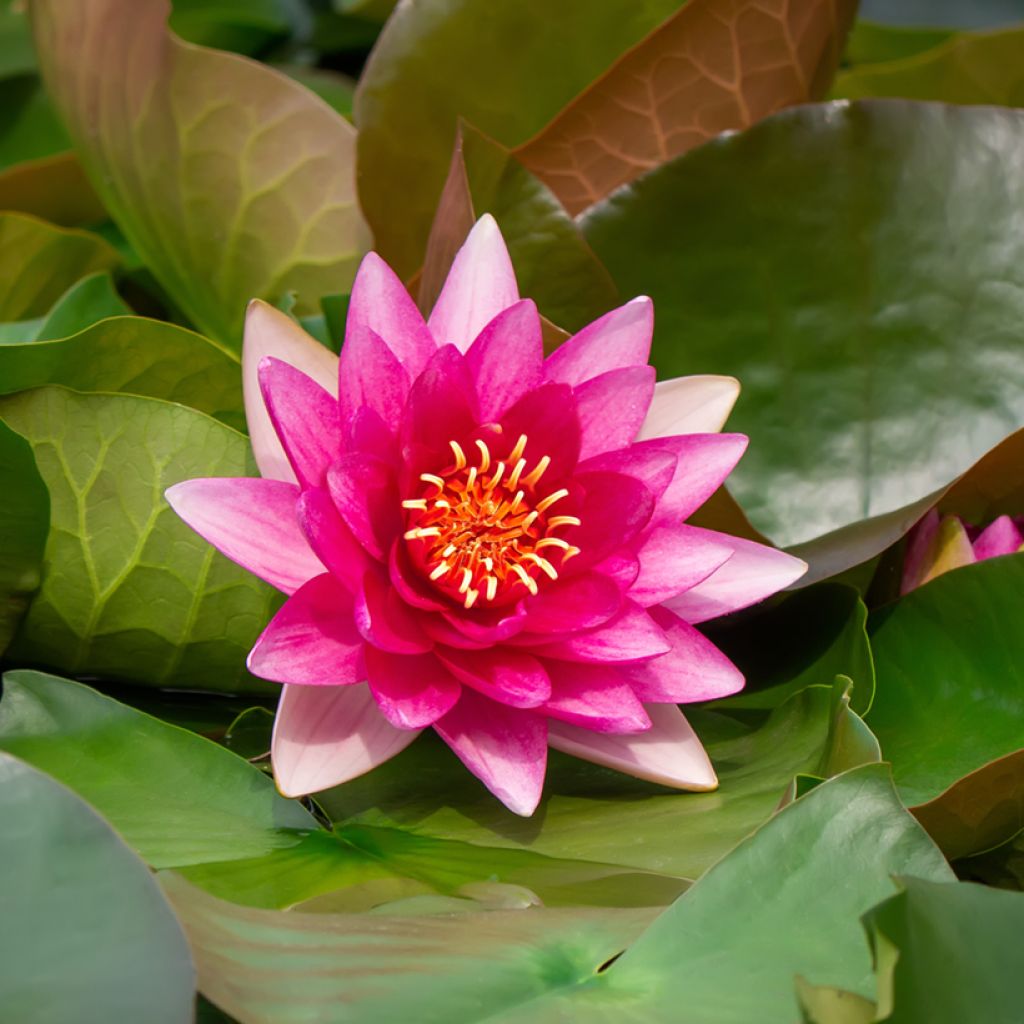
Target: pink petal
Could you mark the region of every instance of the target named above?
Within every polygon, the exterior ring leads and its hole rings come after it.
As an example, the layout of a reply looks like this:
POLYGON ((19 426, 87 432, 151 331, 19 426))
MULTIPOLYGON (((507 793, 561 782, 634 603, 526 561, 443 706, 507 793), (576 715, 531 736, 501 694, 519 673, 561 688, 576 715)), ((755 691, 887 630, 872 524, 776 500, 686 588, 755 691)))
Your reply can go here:
POLYGON ((403 417, 400 437, 403 458, 412 472, 418 473, 426 469, 436 471, 438 458, 451 460, 450 440, 464 440, 476 427, 476 397, 472 378, 463 356, 451 344, 437 350, 426 368, 413 383, 403 417))
POLYGON ((648 361, 654 322, 652 301, 646 297, 639 297, 608 313, 584 328, 558 348, 545 362, 545 373, 548 380, 576 385, 609 371, 636 365, 646 365, 648 361))
POLYGON ((694 433, 715 433, 721 430, 739 394, 740 386, 736 378, 721 376, 695 375, 658 382, 647 418, 638 435, 639 439, 694 433))
POLYGON ((551 747, 572 755, 646 780, 675 788, 697 791, 709 791, 717 788, 718 781, 713 768, 699 740, 675 704, 652 704, 646 708, 653 726, 647 731, 631 735, 597 733, 561 722, 550 721, 548 741, 551 747))
POLYGON ((346 339, 341 354, 339 372, 339 402, 342 415, 347 419, 364 406, 371 408, 389 428, 396 430, 410 389, 410 376, 397 357, 379 335, 369 327, 353 328, 350 324, 346 330, 346 339))
POLYGON ((479 404, 480 417, 483 422, 496 422, 509 407, 540 382, 543 359, 543 346, 540 321, 535 304, 530 300, 522 300, 502 311, 486 325, 467 352, 466 362, 475 381, 479 404))
POLYGON ((328 494, 319 488, 313 488, 303 492, 298 502, 297 512, 301 528, 310 546, 324 566, 353 594, 361 587, 363 576, 372 563, 370 558, 345 524, 328 494))
POLYGON ((338 361, 336 356, 310 336, 285 314, 260 300, 254 300, 248 307, 245 325, 242 359, 243 387, 246 417, 255 460, 263 477, 291 482, 296 479, 265 408, 258 378, 258 366, 264 357, 273 356, 303 372, 332 394, 336 394, 338 361))
POLYGON ((975 559, 980 560, 1016 553, 1024 543, 1024 537, 1012 519, 1007 514, 997 518, 981 532, 973 544, 975 559))
POLYGON ((337 400, 312 379, 290 365, 272 357, 265 357, 258 366, 258 377, 266 408, 290 464, 301 486, 321 486, 328 467, 340 454, 341 422, 337 400))
POLYGON ((335 686, 356 683, 364 678, 362 659, 363 642, 353 622, 351 597, 328 573, 311 579, 283 605, 259 637, 249 655, 247 664, 252 674, 278 682, 316 686, 335 686))
POLYGON ((708 538, 693 527, 679 525, 657 527, 648 534, 637 552, 640 565, 639 575, 629 592, 629 597, 644 607, 656 605, 689 589, 706 579, 733 555, 733 547, 708 538))
POLYGON ((654 439, 642 443, 658 447, 676 457, 676 466, 672 478, 659 499, 653 518, 654 523, 680 523, 694 513, 724 482, 746 449, 748 440, 744 434, 693 434, 654 439))
POLYGON ((311 578, 322 573, 324 567, 310 548, 299 525, 297 507, 300 491, 295 485, 276 480, 253 478, 197 478, 173 485, 164 493, 171 507, 190 527, 229 558, 283 592, 291 594, 311 578))
MULTIPOLYGON (((490 612, 478 610, 471 616, 457 610, 448 609, 442 612, 442 619, 461 636, 473 642, 474 648, 481 645, 489 646, 507 641, 522 631, 526 620, 525 610, 520 606, 500 608, 490 612)), ((465 646, 455 642, 454 646, 465 646)))
POLYGON ((534 633, 568 633, 583 629, 590 629, 605 623, 618 612, 622 604, 621 590, 611 578, 592 572, 550 583, 541 589, 537 596, 525 601, 526 616, 524 628, 534 633))
POLYGON ((425 580, 420 572, 412 565, 405 542, 401 539, 397 539, 392 546, 389 556, 389 574, 392 584, 404 600, 413 607, 431 611, 440 611, 450 608, 450 604, 425 580))
POLYGON ((540 483, 541 490, 550 481, 558 481, 575 468, 579 456, 580 440, 580 429, 575 400, 571 388, 562 384, 546 384, 526 394, 501 417, 504 434, 514 444, 519 435, 526 434, 528 441, 524 454, 531 468, 546 454, 552 461, 540 483))
POLYGON ((640 567, 638 559, 632 550, 627 547, 623 547, 611 554, 593 566, 593 571, 605 576, 614 582, 621 593, 626 593, 639 576, 640 567))
POLYGON ((374 457, 387 464, 397 464, 399 460, 396 434, 386 425, 378 413, 366 406, 361 406, 350 418, 347 423, 347 450, 374 457))
POLYGON ((423 631, 414 612, 401 598, 380 568, 366 572, 360 590, 356 593, 353 613, 356 627, 367 642, 385 651, 406 655, 426 653, 432 649, 434 643, 423 631))
POLYGON ((673 479, 677 469, 677 458, 656 440, 631 445, 615 451, 605 452, 581 462, 578 468, 578 472, 612 472, 632 477, 645 485, 655 498, 660 498, 673 479))
POLYGON ((904 595, 923 583, 930 567, 931 551, 938 534, 940 519, 937 509, 931 508, 910 533, 905 551, 900 593, 904 595))
POLYGON ((668 653, 635 666, 626 666, 623 670, 639 699, 647 703, 687 703, 724 698, 740 691, 745 683, 743 675, 724 654, 696 629, 665 608, 653 608, 651 613, 672 646, 668 653))
POLYGON ((278 790, 286 797, 298 797, 344 783, 365 773, 397 754, 415 739, 417 732, 393 727, 381 714, 368 688, 364 685, 329 687, 284 686, 274 726, 271 757, 278 790))
POLYGON ((448 714, 435 724, 434 728, 464 764, 510 810, 521 816, 531 816, 540 799, 546 767, 546 722, 539 714, 503 706, 469 691, 463 691, 460 700, 448 714))
POLYGON ((329 469, 327 477, 330 496, 342 517, 356 539, 374 558, 383 561, 394 540, 402 531, 400 501, 392 470, 384 463, 374 458, 358 454, 348 454, 343 456, 329 469))
POLYGON ((457 679, 495 701, 517 708, 534 708, 544 703, 551 695, 550 681, 541 663, 531 655, 511 649, 495 647, 476 651, 448 649, 438 649, 437 656, 457 679))
POLYGON ((649 366, 634 366, 623 369, 614 370, 591 379, 574 389, 580 423, 581 441, 580 459, 586 459, 598 454, 622 448, 633 441, 645 419, 655 387, 655 370, 649 366))
POLYGON ((536 647, 537 653, 545 657, 581 662, 610 663, 638 661, 666 653, 672 648, 664 634, 646 611, 628 600, 623 610, 606 624, 594 630, 577 634, 554 643, 536 647))
POLYGON ((372 693, 383 714, 391 724, 402 729, 417 729, 430 725, 451 710, 462 692, 462 687, 433 655, 402 656, 388 653, 369 646, 365 652, 368 681, 372 693))
POLYGON ((350 363, 346 369, 345 349, 349 346, 353 335, 368 329, 380 337, 412 379, 421 372, 436 348, 434 340, 413 300, 391 268, 375 253, 371 252, 364 257, 353 284, 346 323, 346 333, 342 356, 342 375, 350 369, 365 372, 350 363))
POLYGON ((704 581, 677 597, 665 601, 664 605, 690 623, 696 624, 754 604, 792 584, 806 572, 807 566, 802 560, 771 547, 713 531, 692 527, 711 541, 723 543, 733 548, 734 555, 704 581))
POLYGON ((614 473, 577 473, 573 482, 584 491, 575 514, 582 521, 580 526, 570 528, 563 533, 566 540, 582 550, 569 564, 577 571, 593 566, 633 539, 647 526, 655 505, 653 496, 642 483, 632 477, 614 473))
POLYGON ((485 214, 476 223, 456 256, 440 295, 428 320, 428 326, 438 345, 454 344, 461 352, 467 351, 482 329, 499 313, 520 299, 512 265, 498 226, 491 215, 485 214))
POLYGON ((552 697, 543 707, 545 714, 565 722, 600 732, 625 733, 640 732, 650 727, 650 719, 620 670, 609 666, 550 661, 546 665, 552 681, 552 697))

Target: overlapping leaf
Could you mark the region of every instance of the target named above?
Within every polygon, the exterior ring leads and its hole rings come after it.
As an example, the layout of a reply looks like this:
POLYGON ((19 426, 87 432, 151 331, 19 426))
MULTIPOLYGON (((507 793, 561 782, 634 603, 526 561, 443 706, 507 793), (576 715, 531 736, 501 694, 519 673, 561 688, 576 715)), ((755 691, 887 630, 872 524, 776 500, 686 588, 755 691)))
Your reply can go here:
POLYGON ((254 296, 276 298, 294 289, 301 313, 312 311, 320 295, 336 292, 350 281, 365 240, 354 194, 352 127, 320 100, 282 74, 237 56, 185 44, 164 27, 169 4, 160 0, 76 0, 72 4, 35 0, 32 14, 42 70, 92 182, 123 232, 167 291, 204 333, 237 347, 246 302, 254 296))

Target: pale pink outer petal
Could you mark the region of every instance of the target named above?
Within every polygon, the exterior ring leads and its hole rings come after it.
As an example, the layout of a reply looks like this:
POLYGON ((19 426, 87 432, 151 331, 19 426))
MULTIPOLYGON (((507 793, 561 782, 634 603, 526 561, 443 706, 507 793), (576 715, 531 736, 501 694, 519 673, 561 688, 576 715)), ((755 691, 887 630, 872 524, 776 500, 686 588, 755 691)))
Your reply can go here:
POLYGON ((488 789, 512 811, 521 816, 531 816, 540 799, 546 767, 546 721, 538 713, 505 707, 468 690, 464 690, 454 708, 434 725, 435 729, 468 769, 481 780, 488 789))
POLYGON ((344 783, 365 773, 399 753, 415 739, 419 731, 394 728, 381 714, 367 686, 360 684, 352 686, 318 687, 284 685, 273 732, 271 758, 278 790, 286 797, 298 797, 344 783))
POLYGON ((722 566, 733 555, 733 548, 725 543, 711 540, 695 531, 693 527, 682 524, 656 527, 648 533, 636 552, 640 565, 640 571, 627 596, 644 607, 659 604, 697 585, 722 566))
POLYGON ((498 225, 490 214, 485 214, 476 223, 456 256, 439 297, 429 317, 428 326, 438 345, 452 344, 465 353, 482 329, 499 313, 519 300, 518 289, 512 264, 498 225))
POLYGON ((706 752, 681 711, 674 704, 650 704, 645 707, 653 725, 645 732, 630 734, 597 733, 554 720, 549 721, 548 742, 551 747, 574 756, 650 781, 675 788, 696 791, 709 791, 717 788, 718 780, 706 752))
POLYGON ((739 395, 740 385, 736 379, 728 376, 697 375, 670 379, 657 384, 648 414, 638 434, 638 440, 692 433, 716 433, 722 429, 739 395))
POLYGON ((606 314, 585 327, 555 350, 545 363, 545 379, 575 386, 606 372, 630 366, 647 364, 650 351, 654 323, 653 304, 649 297, 640 296, 606 314))
POLYGON ((296 504, 299 498, 299 487, 282 481, 256 478, 198 478, 178 483, 167 489, 165 497, 177 515, 197 533, 233 561, 285 593, 292 594, 310 579, 322 573, 325 568, 311 549, 299 525, 296 504))
POLYGON ((693 625, 752 605, 785 588, 801 577, 807 570, 807 563, 787 553, 768 546, 714 531, 691 527, 690 529, 712 541, 732 547, 734 553, 724 564, 706 579, 681 595, 662 602, 665 606, 693 625))
POLYGON ((259 382, 258 367, 263 357, 270 356, 282 360, 309 376, 333 396, 337 395, 338 358, 283 313, 263 301, 255 300, 248 307, 245 325, 242 358, 243 392, 247 424, 255 459, 262 477, 295 483, 296 478, 278 438, 264 404, 259 382))

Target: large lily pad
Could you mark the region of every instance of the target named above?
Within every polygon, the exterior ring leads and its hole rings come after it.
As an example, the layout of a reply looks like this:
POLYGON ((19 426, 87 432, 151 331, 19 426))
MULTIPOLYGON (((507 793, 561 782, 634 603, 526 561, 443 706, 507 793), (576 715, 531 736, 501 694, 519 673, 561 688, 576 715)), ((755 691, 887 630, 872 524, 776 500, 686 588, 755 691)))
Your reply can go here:
POLYGON ((51 517, 43 582, 10 649, 12 658, 58 670, 194 689, 277 688, 247 675, 244 658, 280 600, 276 591, 219 554, 181 522, 162 498, 165 488, 181 480, 194 477, 245 475, 250 460, 247 439, 217 421, 183 406, 128 395, 79 394, 50 386, 0 399, 0 419, 29 441, 50 496, 51 517))
POLYGON ((93 184, 122 231, 169 294, 205 334, 237 347, 246 304, 254 295, 274 299, 294 289, 300 313, 314 312, 319 295, 334 293, 350 282, 366 239, 354 192, 354 129, 329 106, 283 74, 241 57, 184 43, 164 26, 170 5, 164 0, 38 0, 33 6, 33 23, 42 72, 93 184))
POLYGON ((1024 367, 1019 358, 1024 307, 1024 237, 1014 227, 1024 191, 1017 169, 1024 160, 1024 114, 1009 110, 878 101, 815 106, 784 112, 745 132, 710 143, 650 173, 587 214, 584 231, 625 295, 644 290, 653 295, 658 316, 653 358, 663 376, 692 372, 733 373, 746 388, 729 425, 751 435, 752 444, 729 484, 756 526, 781 543, 797 543, 869 516, 900 508, 948 483, 1024 420, 1024 367))
MULTIPOLYGON (((412 827, 422 834, 505 847, 521 847, 552 856, 614 863, 696 879, 740 839, 771 816, 795 774, 826 772, 836 746, 843 746, 856 717, 838 697, 846 683, 834 689, 812 686, 788 699, 759 726, 751 728, 720 712, 694 710, 687 712, 715 764, 721 784, 717 792, 701 794, 675 792, 552 752, 543 801, 532 819, 518 818, 495 801, 433 737, 426 734, 399 756, 360 779, 318 796, 318 800, 336 819, 354 819, 360 823, 412 827)), ((833 772, 851 766, 832 762, 833 772)))
POLYGON ((190 1024, 196 976, 183 932, 154 878, 108 824, 82 800, 48 776, 8 754, 0 753, 0 863, 0 901, 3 907, 3 935, 0 939, 0 983, 4 1015, 9 1021, 60 1024, 122 1020, 145 1021, 155 1024, 190 1024))

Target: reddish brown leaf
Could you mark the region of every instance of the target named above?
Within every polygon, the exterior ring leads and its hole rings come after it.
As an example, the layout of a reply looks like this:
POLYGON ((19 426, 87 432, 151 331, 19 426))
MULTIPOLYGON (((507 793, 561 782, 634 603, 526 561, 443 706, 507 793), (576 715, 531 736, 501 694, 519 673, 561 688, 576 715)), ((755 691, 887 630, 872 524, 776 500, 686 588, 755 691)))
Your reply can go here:
POLYGON ((841 45, 855 13, 856 0, 693 0, 628 52, 538 134, 515 151, 515 155, 559 196, 571 214, 581 211, 622 184, 726 130, 741 129, 782 108, 818 97, 827 89, 838 62, 841 45))

